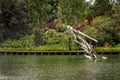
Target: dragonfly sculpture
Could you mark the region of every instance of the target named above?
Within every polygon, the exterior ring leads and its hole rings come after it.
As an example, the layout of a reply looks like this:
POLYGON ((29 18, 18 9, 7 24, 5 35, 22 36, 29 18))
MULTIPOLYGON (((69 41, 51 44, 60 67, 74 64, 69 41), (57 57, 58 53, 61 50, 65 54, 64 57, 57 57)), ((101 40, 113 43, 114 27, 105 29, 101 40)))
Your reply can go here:
POLYGON ((70 26, 67 26, 67 28, 69 35, 74 42, 82 46, 82 49, 84 49, 86 53, 84 54, 85 56, 86 57, 90 59, 94 60, 98 59, 98 56, 92 45, 91 45, 83 38, 81 37, 83 36, 88 38, 94 41, 95 42, 99 42, 97 40, 85 34, 78 30, 77 30, 70 26))

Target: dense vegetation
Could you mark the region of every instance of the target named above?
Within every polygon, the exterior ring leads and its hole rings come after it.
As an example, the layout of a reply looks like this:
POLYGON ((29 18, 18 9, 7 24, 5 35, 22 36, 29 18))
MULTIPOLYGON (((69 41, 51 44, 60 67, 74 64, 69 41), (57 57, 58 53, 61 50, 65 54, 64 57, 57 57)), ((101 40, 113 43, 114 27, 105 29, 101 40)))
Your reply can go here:
POLYGON ((120 1, 118 0, 96 0, 93 4, 92 0, 91 0, 87 2, 84 0, 0 0, 0 45, 1 49, 14 49, 23 50, 21 49, 30 50, 70 50, 68 49, 77 50, 81 47, 70 40, 68 35, 66 32, 66 25, 70 25, 72 26, 76 25, 76 21, 79 21, 79 24, 86 24, 83 28, 79 29, 81 31, 85 33, 98 40, 100 42, 96 44, 99 48, 96 49, 101 49, 100 47, 104 47, 106 42, 110 48, 115 47, 115 48, 119 47, 120 43, 120 1))

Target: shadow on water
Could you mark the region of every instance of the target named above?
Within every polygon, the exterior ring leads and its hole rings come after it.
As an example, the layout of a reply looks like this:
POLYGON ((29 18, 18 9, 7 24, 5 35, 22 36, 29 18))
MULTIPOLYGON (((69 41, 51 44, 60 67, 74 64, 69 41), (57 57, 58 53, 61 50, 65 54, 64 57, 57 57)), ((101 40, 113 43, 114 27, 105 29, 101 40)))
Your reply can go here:
POLYGON ((120 72, 120 56, 118 55, 105 55, 109 58, 107 60, 103 60, 93 61, 88 60, 81 55, 79 56, 74 56, 56 55, 48 56, 50 55, 40 56, 19 56, 15 55, 17 56, 0 56, 0 80, 120 80, 120 76, 119 78, 120 72))

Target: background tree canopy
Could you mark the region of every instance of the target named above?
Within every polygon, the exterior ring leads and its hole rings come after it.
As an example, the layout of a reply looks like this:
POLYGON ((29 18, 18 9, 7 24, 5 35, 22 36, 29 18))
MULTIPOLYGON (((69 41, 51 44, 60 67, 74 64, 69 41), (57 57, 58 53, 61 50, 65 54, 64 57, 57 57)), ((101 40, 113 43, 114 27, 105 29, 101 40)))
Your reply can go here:
MULTIPOLYGON (((62 25, 74 25, 76 20, 80 20, 80 24, 87 20, 88 21, 92 23, 87 25, 81 31, 85 32, 87 34, 92 36, 101 41, 101 44, 99 45, 103 45, 106 40, 108 43, 113 45, 118 44, 120 43, 120 0, 97 0, 93 3, 91 5, 91 0, 88 2, 87 2, 84 0, 0 0, 0 42, 5 44, 5 41, 7 44, 7 40, 8 40, 12 41, 14 38, 14 41, 23 39, 27 38, 29 38, 25 36, 34 35, 34 37, 29 37, 32 38, 34 42, 33 42, 35 46, 47 45, 45 44, 49 43, 51 45, 52 43, 57 44, 62 44, 60 43, 62 36, 60 36, 60 37, 56 34, 60 34, 60 32, 64 33, 66 27, 62 25), (54 36, 48 36, 51 34, 47 34, 47 32, 54 33, 54 36), (50 30, 53 29, 55 30, 50 30)), ((62 38, 66 38, 65 39, 64 43, 66 40, 67 35, 66 35, 62 38)))
POLYGON ((26 3, 21 1, 22 2, 20 2, 16 0, 2 0, 1 5, 2 12, 1 21, 1 25, 0 27, 2 28, 1 31, 2 29, 2 34, 1 36, 3 40, 12 39, 19 39, 19 38, 28 34, 31 34, 32 33, 32 29, 29 25, 29 24, 31 20, 30 21, 30 16, 28 11, 26 7, 25 8, 26 3))
POLYGON ((88 11, 87 4, 86 5, 84 0, 68 0, 70 1, 64 0, 60 0, 58 6, 58 14, 57 12, 58 18, 61 17, 59 18, 64 17, 63 21, 64 19, 63 23, 64 21, 64 23, 72 25, 74 23, 75 19, 80 19, 78 20, 82 21, 88 13, 87 9, 88 11))

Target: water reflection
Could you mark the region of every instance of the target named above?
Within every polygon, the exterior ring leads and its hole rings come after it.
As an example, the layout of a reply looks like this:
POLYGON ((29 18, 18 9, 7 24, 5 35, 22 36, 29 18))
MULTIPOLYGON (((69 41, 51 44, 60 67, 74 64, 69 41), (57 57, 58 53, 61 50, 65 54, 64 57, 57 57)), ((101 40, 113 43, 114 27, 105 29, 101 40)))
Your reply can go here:
POLYGON ((120 56, 118 55, 107 55, 108 59, 104 61, 105 60, 99 60, 95 62, 94 61, 86 60, 82 55, 80 56, 0 56, 0 80, 120 80, 120 76, 119 78, 120 72, 120 56))

